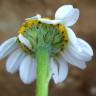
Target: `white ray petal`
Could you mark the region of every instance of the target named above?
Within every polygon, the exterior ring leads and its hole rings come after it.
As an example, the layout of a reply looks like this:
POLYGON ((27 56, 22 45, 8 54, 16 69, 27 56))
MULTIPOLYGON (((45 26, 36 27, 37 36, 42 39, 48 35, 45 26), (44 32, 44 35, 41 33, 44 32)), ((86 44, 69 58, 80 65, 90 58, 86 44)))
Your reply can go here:
POLYGON ((41 18, 41 15, 40 14, 36 14, 38 15, 28 18, 24 19, 27 20, 34 19, 32 20, 36 19, 36 20, 41 18))
POLYGON ((58 20, 63 20, 60 22, 66 26, 73 26, 71 25, 75 24, 79 17, 79 9, 75 8, 74 9, 72 5, 65 5, 61 6, 56 12, 55 15, 55 19, 58 20))
POLYGON ((11 73, 12 74, 18 71, 20 64, 23 59, 25 55, 25 53, 24 53, 19 49, 18 49, 12 53, 9 57, 6 63, 6 68, 7 72, 11 73))
POLYGON ((36 67, 35 60, 30 56, 26 56, 22 62, 20 66, 20 68, 19 72, 21 80, 26 84, 29 84, 35 80, 36 76, 36 67))
POLYGON ((57 61, 59 64, 59 83, 62 83, 66 78, 68 74, 68 65, 65 60, 64 60, 62 56, 60 56, 57 60, 57 61))
POLYGON ((49 24, 57 24, 61 22, 61 20, 51 20, 42 18, 38 20, 42 22, 42 23, 49 24))
POLYGON ((90 55, 86 54, 86 52, 85 51, 87 50, 85 49, 79 45, 79 41, 77 45, 74 46, 71 45, 68 46, 68 49, 70 53, 74 57, 80 60, 79 60, 87 62, 86 61, 90 61, 92 57, 90 55), (85 51, 84 51, 85 50, 85 51))
POLYGON ((62 19, 62 23, 66 26, 70 26, 74 25, 77 21, 79 17, 79 13, 80 15, 79 10, 79 9, 74 8, 70 13, 68 17, 67 15, 64 19, 63 21, 62 19))
POLYGON ((81 69, 85 69, 86 67, 86 66, 85 62, 81 61, 82 60, 77 59, 71 55, 68 51, 67 49, 66 52, 65 50, 63 54, 61 53, 63 57, 66 61, 67 62, 81 69))
POLYGON ((59 82, 58 71, 58 67, 56 63, 53 59, 54 58, 51 58, 50 69, 51 67, 52 78, 56 84, 59 82))
POLYGON ((77 45, 77 38, 75 34, 71 28, 66 27, 66 30, 68 35, 69 43, 74 46, 77 45))
POLYGON ((19 34, 18 37, 21 43, 22 43, 27 47, 30 49, 32 48, 30 42, 21 34, 19 34))
POLYGON ((78 38, 78 42, 80 47, 81 47, 85 54, 90 55, 88 56, 93 56, 93 51, 91 47, 85 40, 78 38))
POLYGON ((0 59, 2 59, 8 55, 16 49, 17 47, 16 41, 17 39, 18 38, 14 37, 12 38, 11 38, 7 40, 3 43, 0 45, 0 59))
POLYGON ((64 5, 59 8, 57 10, 55 14, 55 19, 59 19, 64 20, 65 17, 69 16, 70 12, 73 10, 73 6, 71 5, 64 5))

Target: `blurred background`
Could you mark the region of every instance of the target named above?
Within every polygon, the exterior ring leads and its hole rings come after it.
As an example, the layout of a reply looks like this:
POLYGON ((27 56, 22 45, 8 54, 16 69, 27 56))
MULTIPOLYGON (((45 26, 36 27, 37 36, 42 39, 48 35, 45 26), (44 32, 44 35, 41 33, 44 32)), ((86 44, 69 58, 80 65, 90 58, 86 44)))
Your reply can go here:
MULTIPOLYGON (((21 25, 25 18, 36 15, 37 13, 42 14, 42 16, 54 17, 54 14, 57 8, 62 5, 65 4, 72 4, 80 9, 80 17, 77 23, 78 24, 75 24, 73 28, 78 37, 81 37, 87 41, 93 47, 94 51, 94 56, 91 62, 89 62, 87 69, 86 69, 83 71, 79 70, 79 69, 72 66, 68 69, 70 70, 69 73, 68 77, 63 83, 59 85, 55 85, 52 80, 50 83, 49 90, 49 96, 96 96, 96 0, 0 0, 0 44, 5 40, 13 36, 17 35, 17 32, 20 25, 21 25)), ((35 96, 35 82, 30 85, 24 85, 21 81, 18 75, 18 73, 13 75, 11 75, 5 71, 5 60, 1 60, 3 61, 0 61, 0 96, 35 96)))

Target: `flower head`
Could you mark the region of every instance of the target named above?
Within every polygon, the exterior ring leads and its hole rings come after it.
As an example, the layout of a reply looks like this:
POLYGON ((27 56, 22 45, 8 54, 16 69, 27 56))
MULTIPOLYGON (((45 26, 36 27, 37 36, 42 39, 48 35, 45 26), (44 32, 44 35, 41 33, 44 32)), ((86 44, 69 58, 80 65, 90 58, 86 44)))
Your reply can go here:
POLYGON ((28 84, 32 82, 36 79, 36 66, 37 66, 35 58, 36 56, 36 52, 37 50, 40 46, 48 48, 48 49, 50 56, 49 64, 50 68, 50 72, 53 74, 51 76, 55 83, 59 83, 63 82, 66 78, 68 73, 68 65, 69 63, 81 69, 85 69, 87 65, 86 64, 87 61, 91 60, 91 59, 93 55, 93 51, 89 44, 85 41, 77 37, 70 27, 71 26, 74 24, 75 24, 79 17, 79 10, 71 5, 63 5, 56 11, 55 15, 55 19, 41 18, 41 16, 39 14, 33 17, 27 18, 24 23, 20 28, 19 31, 19 35, 16 37, 11 38, 4 42, 0 47, 0 60, 8 55, 9 55, 8 59, 6 63, 6 67, 7 71, 13 74, 14 73, 18 71, 21 79, 24 83, 28 84))

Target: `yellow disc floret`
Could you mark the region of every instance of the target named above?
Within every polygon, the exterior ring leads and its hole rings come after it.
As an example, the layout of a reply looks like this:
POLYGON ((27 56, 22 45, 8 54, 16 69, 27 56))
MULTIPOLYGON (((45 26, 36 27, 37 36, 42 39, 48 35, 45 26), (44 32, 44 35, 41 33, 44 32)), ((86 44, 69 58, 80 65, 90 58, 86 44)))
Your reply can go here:
POLYGON ((19 33, 23 34, 21 33, 25 32, 26 28, 23 26, 21 26, 19 30, 19 33))
POLYGON ((68 41, 68 35, 64 26, 65 25, 60 24, 56 24, 55 26, 54 24, 55 28, 56 28, 60 31, 58 32, 61 32, 63 36, 64 40, 64 44, 66 44, 68 41))
POLYGON ((38 20, 34 20, 28 19, 30 20, 26 20, 24 24, 23 23, 19 30, 19 32, 18 30, 19 34, 22 34, 29 28, 34 24, 38 24, 40 22, 38 20))

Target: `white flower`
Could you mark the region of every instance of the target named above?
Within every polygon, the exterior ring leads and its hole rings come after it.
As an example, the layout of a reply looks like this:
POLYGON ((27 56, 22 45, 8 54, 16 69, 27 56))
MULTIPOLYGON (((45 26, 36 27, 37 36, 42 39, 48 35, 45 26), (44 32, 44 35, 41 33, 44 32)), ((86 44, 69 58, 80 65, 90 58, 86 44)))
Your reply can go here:
MULTIPOLYGON (((45 18, 41 18, 41 16, 39 15, 29 18, 25 19, 28 20, 37 20, 43 22, 41 23, 52 24, 63 24, 63 25, 66 30, 68 37, 68 43, 66 47, 63 51, 61 51, 59 56, 57 58, 51 57, 50 62, 50 70, 52 74, 52 78, 56 84, 59 83, 63 82, 66 78, 68 73, 68 65, 69 63, 81 69, 85 69, 87 65, 86 64, 90 59, 91 61, 91 59, 93 55, 93 51, 89 44, 85 41, 79 38, 77 38, 75 34, 69 26, 71 26, 74 24, 75 24, 79 17, 79 11, 77 8, 73 8, 73 6, 71 5, 66 5, 62 6, 57 10, 55 14, 55 18, 54 20, 50 20, 45 18)), ((18 37, 14 37, 10 39, 9 39, 2 44, 1 43, 0 50, 0 59, 1 59, 9 55, 10 55, 6 63, 6 70, 12 74, 18 71, 19 71, 20 77, 22 81, 26 84, 30 84, 32 82, 36 79, 36 63, 35 59, 32 55, 28 54, 27 54, 20 48, 19 47, 16 41, 17 39, 18 38, 20 42, 30 49, 31 51, 32 47, 29 41, 30 40, 28 40, 21 34, 20 33, 18 37)))

